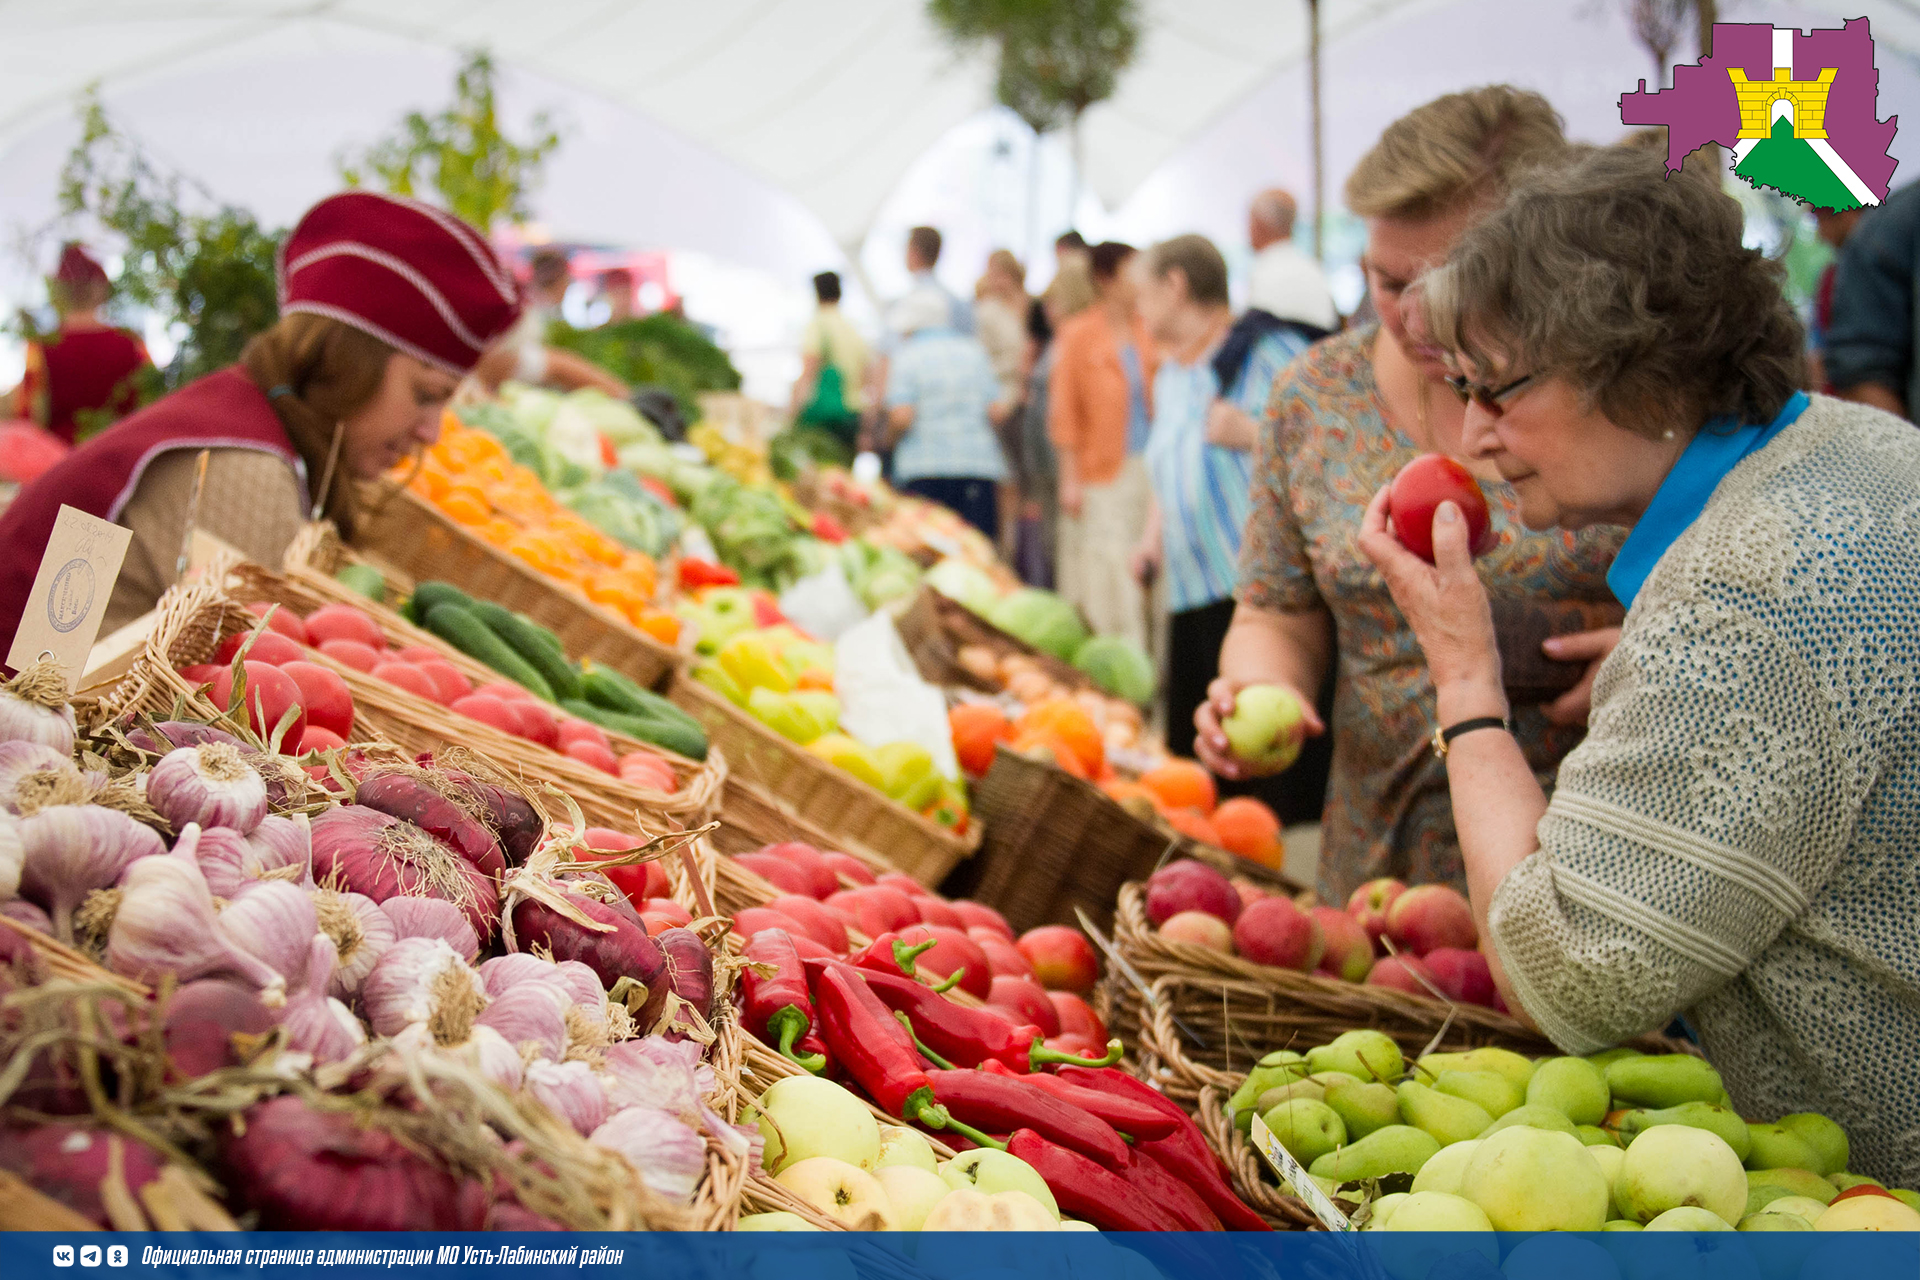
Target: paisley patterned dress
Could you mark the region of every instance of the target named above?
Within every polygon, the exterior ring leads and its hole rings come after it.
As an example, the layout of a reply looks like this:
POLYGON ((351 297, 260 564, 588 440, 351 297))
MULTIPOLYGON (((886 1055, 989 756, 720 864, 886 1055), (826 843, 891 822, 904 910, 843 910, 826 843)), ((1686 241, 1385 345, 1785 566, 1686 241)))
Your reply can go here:
MULTIPOLYGON (((1421 647, 1357 542, 1366 505, 1420 449, 1386 421, 1369 357, 1377 324, 1330 338, 1309 349, 1275 382, 1254 470, 1251 512, 1243 543, 1237 599, 1256 608, 1286 612, 1327 609, 1335 624, 1340 668, 1332 720, 1333 758, 1323 823, 1318 892, 1323 901, 1341 906, 1356 886, 1383 875, 1466 890, 1444 766, 1431 752, 1435 696, 1421 647)), ((1625 533, 1616 528, 1534 533, 1519 524, 1517 498, 1504 483, 1484 482, 1500 545, 1477 562, 1491 601, 1520 744, 1543 787, 1550 787, 1559 762, 1585 732, 1548 723, 1541 706, 1580 678, 1585 665, 1549 663, 1539 655, 1539 642, 1550 635, 1618 624, 1623 612, 1607 588, 1604 575, 1625 533)))

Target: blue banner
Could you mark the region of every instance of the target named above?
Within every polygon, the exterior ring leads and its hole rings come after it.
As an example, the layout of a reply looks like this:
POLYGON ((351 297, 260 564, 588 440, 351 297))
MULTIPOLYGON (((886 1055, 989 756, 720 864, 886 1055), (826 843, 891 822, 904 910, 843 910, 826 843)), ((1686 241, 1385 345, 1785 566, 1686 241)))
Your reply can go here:
POLYGON ((1684 1234, 1623 1232, 1592 1235, 1353 1234, 1279 1233, 1273 1235, 1064 1233, 1053 1234, 627 1233, 354 1233, 0 1234, 0 1280, 243 1280, 487 1280, 550 1280, 661 1274, 675 1280, 1229 1280, 1807 1280, 1911 1280, 1920 1274, 1920 1236, 1805 1232, 1684 1234))

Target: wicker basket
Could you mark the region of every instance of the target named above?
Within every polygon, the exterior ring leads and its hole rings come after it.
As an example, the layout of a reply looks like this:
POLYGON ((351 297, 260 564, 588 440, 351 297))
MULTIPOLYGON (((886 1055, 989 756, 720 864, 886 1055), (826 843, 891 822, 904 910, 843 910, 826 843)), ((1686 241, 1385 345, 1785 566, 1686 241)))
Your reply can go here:
POLYGON ((904 806, 770 729, 708 686, 678 674, 668 688, 668 697, 702 724, 713 744, 724 752, 733 775, 749 786, 751 800, 765 803, 828 837, 826 844, 852 852, 867 862, 902 871, 932 888, 979 846, 979 824, 962 837, 904 806))
POLYGON ((1235 1130, 1224 1105, 1231 1093, 1209 1086, 1201 1091, 1195 1107, 1195 1118, 1210 1146, 1226 1163, 1236 1195, 1277 1230, 1321 1230, 1320 1222, 1300 1199, 1280 1189, 1264 1166, 1265 1162, 1248 1137, 1235 1130))
MULTIPOLYGON (((353 544, 378 565, 389 566, 411 581, 432 579, 449 582, 476 598, 489 600, 527 616, 557 634, 570 656, 591 659, 624 674, 648 689, 661 687, 683 655, 634 627, 626 618, 588 600, 574 588, 539 573, 521 561, 480 540, 411 491, 399 490, 366 515, 353 544)), ((316 541, 311 548, 323 557, 311 563, 316 573, 329 576, 339 567, 325 563, 324 549, 316 541)))
POLYGON ((991 650, 997 660, 1016 653, 1033 658, 1052 682, 1077 691, 1100 692, 1097 685, 1081 671, 1052 655, 1041 652, 1000 629, 932 587, 923 585, 907 609, 896 618, 896 626, 922 677, 936 685, 965 687, 989 693, 1000 693, 998 685, 971 674, 957 662, 959 648, 973 644, 991 650))

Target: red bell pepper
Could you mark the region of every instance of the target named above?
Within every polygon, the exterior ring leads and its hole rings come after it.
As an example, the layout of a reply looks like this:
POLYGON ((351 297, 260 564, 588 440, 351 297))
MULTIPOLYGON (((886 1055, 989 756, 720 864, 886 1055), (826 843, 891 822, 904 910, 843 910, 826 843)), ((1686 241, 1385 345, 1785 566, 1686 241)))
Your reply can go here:
POLYGON ((775 600, 768 592, 755 592, 751 598, 756 627, 767 628, 783 624, 788 621, 775 600))
POLYGON ((811 1033, 814 1018, 812 1003, 801 960, 790 933, 781 929, 766 929, 750 937, 742 953, 749 963, 741 970, 742 1016, 746 1029, 816 1075, 824 1071, 827 1064, 824 1057, 796 1052, 795 1046, 811 1033), (763 973, 761 966, 772 966, 772 973, 763 973))
POLYGON ((849 966, 833 961, 806 960, 802 962, 812 986, 819 1034, 841 1069, 857 1083, 882 1110, 907 1122, 920 1121, 939 1129, 948 1121, 946 1110, 936 1103, 932 1085, 908 1033, 895 1021, 890 1011, 849 966))
POLYGON ((1179 1127, 1172 1118, 1137 1101, 1071 1084, 1048 1072, 1040 1071, 1019 1075, 999 1060, 990 1058, 979 1065, 982 1070, 1019 1079, 1106 1122, 1118 1131, 1134 1139, 1154 1139, 1169 1136, 1179 1127))
POLYGON ((1178 1105, 1141 1081, 1118 1070, 1063 1066, 1059 1078, 1074 1084, 1128 1098, 1156 1107, 1179 1123, 1173 1134, 1161 1139, 1139 1141, 1136 1149, 1151 1157, 1174 1177, 1192 1187, 1228 1230, 1271 1231, 1271 1226, 1245 1205, 1233 1191, 1230 1172, 1199 1129, 1178 1105))
POLYGON ((861 972, 869 989, 889 1008, 907 1015, 914 1035, 934 1055, 958 1067, 974 1067, 992 1058, 1022 1076, 1048 1063, 1067 1062, 1085 1067, 1110 1065, 1121 1053, 1120 1041, 1111 1041, 1106 1059, 1091 1060, 1060 1054, 1046 1047, 1038 1027, 1017 1023, 1005 1012, 987 1007, 975 1008, 960 1005, 919 982, 875 968, 863 967, 861 972))
POLYGON ((706 587, 739 585, 741 580, 737 572, 723 565, 701 559, 688 557, 680 560, 678 570, 679 585, 685 590, 695 590, 706 587))
POLYGON ((934 1069, 926 1072, 934 1098, 952 1118, 970 1126, 998 1133, 1028 1128, 1052 1142, 1074 1150, 1117 1172, 1127 1167, 1130 1148, 1109 1124, 1028 1084, 1024 1079, 979 1071, 934 1069))
POLYGON ((811 531, 814 536, 822 541, 836 545, 845 542, 849 536, 848 531, 826 512, 815 512, 811 524, 811 531))

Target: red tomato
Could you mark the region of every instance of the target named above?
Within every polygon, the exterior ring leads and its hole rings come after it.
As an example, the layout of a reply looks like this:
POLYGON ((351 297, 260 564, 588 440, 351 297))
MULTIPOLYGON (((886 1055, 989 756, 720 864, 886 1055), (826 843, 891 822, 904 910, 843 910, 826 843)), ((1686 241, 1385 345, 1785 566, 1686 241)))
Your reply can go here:
POLYGON ((310 647, 312 642, 301 618, 285 605, 276 606, 265 602, 254 602, 247 606, 248 611, 258 616, 267 618, 267 626, 304 647, 310 647))
POLYGON ((557 734, 559 744, 563 749, 577 741, 592 742, 611 751, 611 744, 604 731, 598 726, 584 720, 564 716, 559 722, 557 734))
POLYGON ((678 779, 667 762, 649 752, 633 751, 619 758, 618 765, 620 777, 631 785, 672 794, 678 789, 678 779))
POLYGON ((435 684, 427 674, 413 664, 390 660, 383 660, 372 670, 372 675, 398 688, 432 702, 439 702, 435 684))
POLYGON ((386 655, 381 651, 356 640, 326 640, 317 645, 318 651, 347 667, 369 674, 386 659, 386 655))
POLYGON ((557 748, 557 726, 554 715, 541 703, 532 699, 522 702, 511 702, 507 704, 509 711, 517 718, 519 736, 550 748, 557 748))
POLYGON ((223 668, 220 664, 209 663, 191 665, 180 669, 180 673, 189 683, 194 685, 210 683, 223 668))
POLYGON ((307 632, 316 644, 335 639, 355 640, 379 650, 387 649, 385 636, 378 624, 365 612, 353 606, 344 604, 330 604, 314 611, 305 620, 307 632))
POLYGON ((814 899, 800 894, 783 894, 768 904, 770 908, 790 917, 801 925, 809 935, 838 954, 843 954, 848 950, 849 942, 844 924, 831 912, 814 899))
POLYGON ((562 754, 586 764, 607 774, 618 776, 619 772, 617 762, 609 748, 594 741, 576 738, 559 746, 562 754))
MULTIPOLYGON (((269 740, 283 719, 292 711, 292 719, 282 738, 282 743, 298 743, 306 727, 306 718, 302 705, 300 687, 279 668, 264 662, 249 660, 244 662, 246 718, 255 733, 264 740, 269 740)), ((230 668, 223 668, 213 680, 210 695, 214 704, 223 710, 231 709, 233 677, 230 668)))
POLYGON ((433 700, 447 706, 472 691, 472 684, 453 664, 442 657, 436 655, 413 663, 416 669, 424 674, 435 690, 433 700))
POLYGON ((1013 1012, 1023 1022, 1038 1026, 1045 1036, 1060 1035, 1062 1030, 1059 1014, 1044 988, 1032 979, 1021 976, 1002 974, 993 977, 987 1001, 990 1006, 1013 1012))
POLYGON ((473 692, 491 695, 504 701, 535 701, 535 695, 524 687, 516 683, 500 681, 478 685, 473 692))
POLYGON ((911 896, 931 896, 931 891, 912 877, 900 872, 886 872, 877 877, 877 884, 891 886, 911 896))
POLYGON ((447 657, 443 652, 430 646, 420 645, 411 645, 397 650, 394 655, 397 659, 413 663, 417 665, 429 661, 443 661, 447 657))
POLYGON ((450 709, 491 726, 505 733, 517 735, 518 728, 517 721, 503 700, 493 695, 477 692, 457 700, 450 709))
POLYGON ((642 915, 658 915, 673 919, 683 928, 692 922, 691 913, 682 905, 673 899, 664 897, 645 899, 641 907, 642 915))
POLYGON ((327 729, 315 724, 309 724, 301 736, 294 754, 303 755, 318 751, 344 747, 348 744, 338 735, 327 729))
POLYGON ((306 661, 286 663, 281 668, 299 687, 310 728, 321 728, 344 740, 350 735, 354 718, 354 707, 350 691, 343 678, 331 669, 306 661))
POLYGON ((1492 529, 1488 504, 1475 478, 1462 464, 1440 453, 1419 456, 1400 470, 1390 486, 1389 507, 1393 532, 1407 549, 1431 564, 1434 560, 1432 533, 1434 514, 1442 502, 1451 501, 1458 506, 1467 522, 1470 548, 1475 556, 1484 554, 1497 546, 1497 536, 1492 529))
POLYGON ((1081 1036, 1103 1049, 1108 1038, 1108 1029, 1088 1002, 1076 993, 1048 990, 1047 994, 1059 1017, 1063 1034, 1081 1036))
POLYGON ((303 660, 306 656, 304 648, 277 630, 265 629, 237 632, 223 640, 216 653, 215 662, 224 665, 229 664, 242 645, 251 641, 247 654, 247 661, 260 661, 277 667, 287 662, 303 660))
POLYGON ((827 851, 822 854, 823 860, 839 875, 852 880, 858 885, 865 886, 877 883, 874 872, 863 863, 849 854, 838 851, 827 851))

